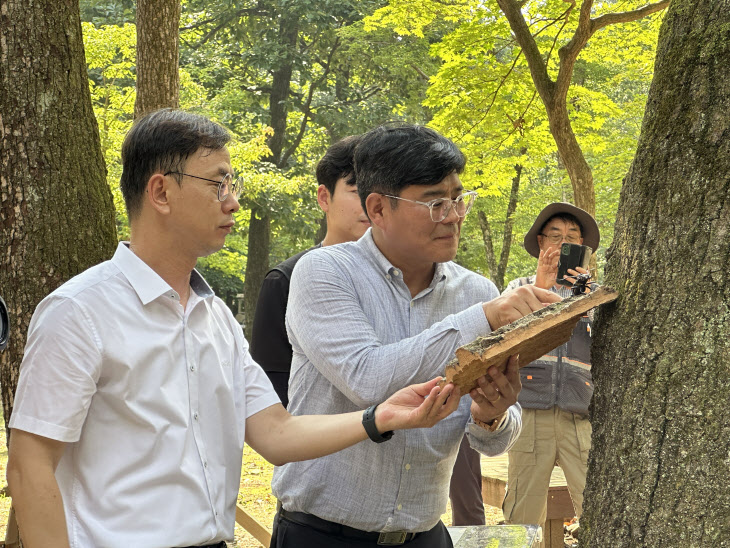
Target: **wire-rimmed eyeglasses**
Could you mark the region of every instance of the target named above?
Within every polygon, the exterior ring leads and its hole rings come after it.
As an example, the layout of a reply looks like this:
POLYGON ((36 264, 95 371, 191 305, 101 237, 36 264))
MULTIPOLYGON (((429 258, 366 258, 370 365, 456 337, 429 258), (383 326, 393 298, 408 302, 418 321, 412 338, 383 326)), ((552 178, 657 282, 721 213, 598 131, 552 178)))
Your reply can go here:
POLYGON ((566 235, 559 233, 554 233, 548 234, 540 233, 539 235, 544 237, 548 239, 551 244, 560 244, 564 241, 568 243, 572 243, 576 244, 580 243, 581 237, 577 235, 570 234, 566 235))
POLYGON ((232 175, 228 173, 220 180, 215 180, 201 177, 181 172, 170 171, 164 174, 166 176, 171 174, 186 176, 214 183, 218 185, 218 201, 224 202, 230 193, 237 201, 242 185, 242 178, 238 178, 234 179, 232 175))
POLYGON ((439 198, 425 202, 403 198, 391 195, 383 194, 383 196, 399 200, 410 202, 428 207, 430 211, 431 220, 434 222, 442 222, 450 213, 453 207, 458 217, 463 218, 469 213, 474 203, 477 194, 474 190, 460 195, 456 199, 444 198, 439 198))

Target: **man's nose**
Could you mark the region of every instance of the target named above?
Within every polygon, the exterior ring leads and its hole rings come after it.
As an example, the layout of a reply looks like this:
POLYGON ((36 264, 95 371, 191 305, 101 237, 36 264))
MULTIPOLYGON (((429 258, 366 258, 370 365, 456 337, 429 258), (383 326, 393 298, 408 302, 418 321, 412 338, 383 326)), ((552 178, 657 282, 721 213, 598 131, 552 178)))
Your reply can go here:
POLYGON ((449 205, 448 213, 441 222, 448 224, 453 224, 459 221, 460 218, 456 211, 457 207, 457 202, 452 201, 449 205))
POLYGON ((229 193, 226 197, 222 203, 223 210, 226 212, 237 212, 240 208, 240 204, 237 198, 233 193, 229 193))

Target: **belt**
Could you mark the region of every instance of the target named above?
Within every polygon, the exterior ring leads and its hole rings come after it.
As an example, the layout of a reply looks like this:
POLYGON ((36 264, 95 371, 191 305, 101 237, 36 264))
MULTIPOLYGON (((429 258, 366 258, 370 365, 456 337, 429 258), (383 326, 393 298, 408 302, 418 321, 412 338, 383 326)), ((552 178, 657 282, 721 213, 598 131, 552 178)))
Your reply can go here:
POLYGON ((225 541, 222 541, 216 544, 208 545, 193 546, 185 547, 186 548, 227 548, 227 545, 225 541))
POLYGON ((308 513, 286 511, 283 507, 279 507, 279 514, 282 518, 294 523, 312 528, 325 534, 368 541, 384 546, 398 546, 406 544, 416 538, 421 533, 417 532, 396 531, 394 532, 370 532, 364 531, 341 524, 323 519, 308 513))

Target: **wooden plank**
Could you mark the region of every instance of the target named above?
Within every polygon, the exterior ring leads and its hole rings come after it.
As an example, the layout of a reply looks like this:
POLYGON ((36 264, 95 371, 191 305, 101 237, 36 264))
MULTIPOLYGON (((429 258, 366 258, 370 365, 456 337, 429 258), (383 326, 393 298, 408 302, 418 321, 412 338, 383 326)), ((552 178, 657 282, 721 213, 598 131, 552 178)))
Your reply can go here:
MULTIPOLYGON (((547 499, 547 512, 545 529, 543 533, 544 541, 543 548, 563 548, 563 523, 571 519, 574 515, 574 510, 572 502, 563 474, 559 467, 555 467, 551 476, 547 499)), ((484 503, 490 506, 501 508, 505 493, 508 463, 508 455, 504 454, 497 457, 482 457, 481 462, 482 476, 482 494, 484 503)))
POLYGON ((547 520, 556 519, 568 521, 574 517, 575 511, 571 497, 567 486, 559 486, 557 487, 550 487, 548 492, 547 507, 547 520))
POLYGON ((499 479, 483 475, 482 480, 482 498, 484 503, 490 506, 501 508, 504 499, 506 488, 506 483, 499 479))
POLYGON ((590 310, 599 305, 615 300, 619 294, 614 290, 606 287, 602 287, 588 294, 569 298, 557 303, 552 304, 503 327, 456 350, 456 358, 447 364, 442 385, 451 381, 461 389, 461 393, 465 394, 476 386, 476 380, 487 372, 488 368, 495 365, 504 370, 508 358, 518 353, 520 357, 520 366, 524 366, 568 341, 572 335, 576 322, 590 310))
POLYGON ((236 505, 236 522, 248 532, 265 547, 270 547, 272 533, 251 515, 244 510, 240 505, 236 505))
POLYGON ((564 536, 563 523, 562 519, 548 519, 545 524, 545 528, 543 532, 544 544, 545 548, 564 548, 564 536))

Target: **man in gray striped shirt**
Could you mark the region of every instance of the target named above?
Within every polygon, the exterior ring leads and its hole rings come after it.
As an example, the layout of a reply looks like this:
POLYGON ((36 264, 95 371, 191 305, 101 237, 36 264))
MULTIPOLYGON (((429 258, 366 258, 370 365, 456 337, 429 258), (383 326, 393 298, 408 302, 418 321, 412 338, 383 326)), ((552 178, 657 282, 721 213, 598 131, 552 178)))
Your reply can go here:
MULTIPOLYGON (((354 154, 359 195, 373 227, 358 241, 313 250, 300 260, 293 274, 286 321, 293 354, 289 393, 291 414, 330 414, 370 407, 402 387, 441 374, 457 348, 560 297, 529 285, 501 297, 491 281, 454 264, 462 222, 472 205, 476 193, 465 192, 459 178, 467 160, 455 144, 429 128, 407 125, 379 126, 364 135, 354 154)), ((271 487, 282 505, 275 519, 273 547, 360 547, 381 545, 438 548, 451 546, 449 535, 439 518, 446 508, 450 475, 465 430, 474 449, 491 456, 507 451, 520 432, 520 407, 516 403, 520 385, 517 359, 512 358, 504 374, 493 367, 451 416, 431 429, 391 433, 370 432, 371 439, 326 458, 277 467, 271 487)))

